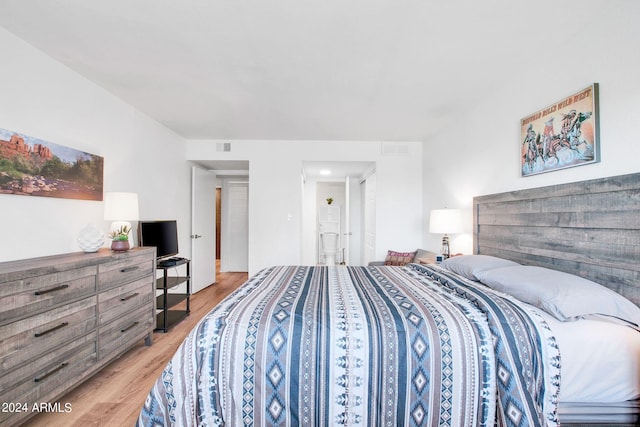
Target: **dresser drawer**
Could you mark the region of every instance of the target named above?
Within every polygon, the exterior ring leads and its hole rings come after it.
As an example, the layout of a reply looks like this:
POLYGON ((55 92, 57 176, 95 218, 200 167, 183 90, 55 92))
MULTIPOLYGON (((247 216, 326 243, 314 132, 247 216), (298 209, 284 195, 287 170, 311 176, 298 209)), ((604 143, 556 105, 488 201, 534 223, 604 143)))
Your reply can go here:
POLYGON ((100 361, 105 357, 109 358, 119 354, 131 346, 132 342, 141 339, 150 333, 155 326, 155 319, 153 302, 151 302, 100 328, 99 339, 99 348, 98 352, 100 361))
MULTIPOLYGON (((38 363, 34 370, 12 389, 7 390, 0 384, 0 394, 4 402, 13 402, 26 403, 29 410, 37 403, 54 403, 65 391, 78 384, 94 372, 92 368, 96 362, 96 335, 94 333, 88 336, 83 337, 50 354, 47 358, 48 363, 38 363)), ((20 420, 31 414, 19 413, 6 413, 0 412, 0 425, 18 425, 20 420)))
POLYGON ((121 285, 149 275, 153 275, 155 264, 155 259, 152 252, 142 253, 142 254, 121 259, 105 263, 99 265, 98 270, 98 291, 121 285))
MULTIPOLYGON (((9 374, 0 378, 0 394, 4 402, 14 402, 27 403, 30 409, 34 403, 45 402, 52 402, 65 391, 77 384, 92 373, 96 360, 96 333, 93 332, 67 344, 28 364, 24 364, 9 374), (7 388, 8 383, 12 384, 11 388, 7 388)), ((13 423, 8 423, 11 413, 0 413, 0 425, 8 425, 13 423)))
POLYGON ((94 330, 97 324, 96 297, 94 296, 15 322, 0 326, 0 377, 4 376, 14 368, 27 362, 76 337, 84 335, 94 330))
POLYGON ((99 325, 102 325, 127 314, 133 311, 140 306, 152 303, 155 297, 152 286, 154 277, 148 276, 141 279, 101 292, 98 296, 99 325))
POLYGON ((44 310, 57 305, 95 293, 97 268, 96 265, 82 268, 21 279, 0 284, 0 324, 5 323, 10 320, 26 317, 33 313, 44 310))

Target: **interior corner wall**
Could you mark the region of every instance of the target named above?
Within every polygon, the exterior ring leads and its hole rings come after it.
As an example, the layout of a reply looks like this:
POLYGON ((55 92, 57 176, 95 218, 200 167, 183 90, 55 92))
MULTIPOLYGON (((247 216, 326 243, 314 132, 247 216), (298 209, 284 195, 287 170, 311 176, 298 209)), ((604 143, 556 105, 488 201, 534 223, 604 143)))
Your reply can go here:
POLYGON ((388 249, 413 250, 420 245, 422 233, 422 144, 418 142, 400 142, 409 149, 409 155, 382 155, 381 142, 327 141, 255 141, 237 140, 231 141, 231 152, 217 152, 215 140, 192 140, 187 142, 187 159, 195 161, 210 160, 249 160, 249 274, 253 274, 263 268, 275 265, 300 265, 303 260, 303 191, 301 187, 301 174, 303 161, 358 161, 375 162, 377 179, 376 234, 376 255, 383 259, 388 249))
MULTIPOLYGON (((104 191, 128 191, 139 193, 140 219, 178 219, 181 253, 188 257, 190 253, 190 167, 185 160, 185 140, 88 80, 3 29, 0 29, 0 49, 6 61, 0 71, 0 91, 3 95, 3 101, 0 105, 0 127, 6 129, 104 157, 104 191)), ((0 223, 2 227, 2 244, 0 248, 0 261, 4 261, 80 251, 76 240, 80 230, 91 222, 107 233, 109 225, 103 218, 103 202, 6 194, 0 194, 0 223)), ((106 238, 105 246, 111 242, 106 238)))
MULTIPOLYGON (((628 9, 612 8, 602 15, 595 26, 577 26, 578 32, 569 40, 558 40, 557 46, 532 46, 531 63, 522 65, 522 72, 492 91, 492 95, 468 111, 460 113, 454 124, 426 142, 423 152, 425 200, 424 207, 426 222, 430 209, 445 207, 464 209, 465 233, 452 237, 451 252, 472 253, 472 198, 475 196, 625 174, 640 171, 640 148, 637 125, 640 114, 640 54, 640 28, 635 20, 640 14, 640 2, 627 2, 628 9), (520 166, 521 144, 520 119, 590 85, 596 81, 599 85, 601 162, 521 178, 520 166)), ((428 233, 428 223, 425 224, 424 246, 438 251, 441 236, 428 233)))

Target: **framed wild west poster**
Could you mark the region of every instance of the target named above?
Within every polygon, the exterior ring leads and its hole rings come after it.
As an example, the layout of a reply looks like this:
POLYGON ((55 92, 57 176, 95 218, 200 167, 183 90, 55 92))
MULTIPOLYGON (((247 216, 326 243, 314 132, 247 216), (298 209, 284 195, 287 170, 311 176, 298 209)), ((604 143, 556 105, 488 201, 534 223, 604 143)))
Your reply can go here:
POLYGON ((598 83, 594 84, 529 115, 521 120, 521 170, 522 176, 527 176, 577 166, 598 162, 600 158, 598 112, 598 83))
POLYGON ((103 200, 103 158, 98 156, 43 140, 16 132, 0 128, 0 193, 22 195, 91 200, 103 200))

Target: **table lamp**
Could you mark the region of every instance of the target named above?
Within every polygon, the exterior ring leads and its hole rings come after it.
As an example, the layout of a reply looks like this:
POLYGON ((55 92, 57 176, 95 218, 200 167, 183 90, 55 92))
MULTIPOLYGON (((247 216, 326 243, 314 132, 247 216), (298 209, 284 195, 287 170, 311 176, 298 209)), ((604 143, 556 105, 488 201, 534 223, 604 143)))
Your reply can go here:
POLYGON ((430 211, 430 217, 429 232, 432 233, 444 234, 442 241, 442 247, 441 251, 444 259, 447 259, 450 255, 449 237, 448 236, 449 233, 458 233, 462 231, 461 212, 459 209, 446 209, 435 209, 430 211))
POLYGON ((137 193, 123 192, 105 192, 104 197, 104 219, 107 221, 112 221, 110 228, 110 232, 116 231, 124 226, 129 227, 129 241, 131 241, 131 231, 132 227, 130 221, 139 221, 138 197, 137 193))

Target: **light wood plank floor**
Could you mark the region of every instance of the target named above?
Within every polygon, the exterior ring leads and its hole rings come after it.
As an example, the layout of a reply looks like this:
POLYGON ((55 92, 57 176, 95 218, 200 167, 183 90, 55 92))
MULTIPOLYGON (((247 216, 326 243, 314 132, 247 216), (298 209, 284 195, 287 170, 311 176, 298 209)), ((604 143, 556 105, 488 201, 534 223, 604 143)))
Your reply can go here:
POLYGON ((141 342, 139 346, 133 348, 87 381, 58 400, 64 409, 65 403, 71 403, 72 410, 68 413, 43 413, 26 421, 25 426, 45 427, 128 426, 134 425, 146 397, 153 384, 184 338, 201 318, 220 301, 247 280, 247 273, 219 273, 215 284, 193 295, 191 299, 191 314, 167 333, 153 333, 153 346, 147 347, 141 342))

